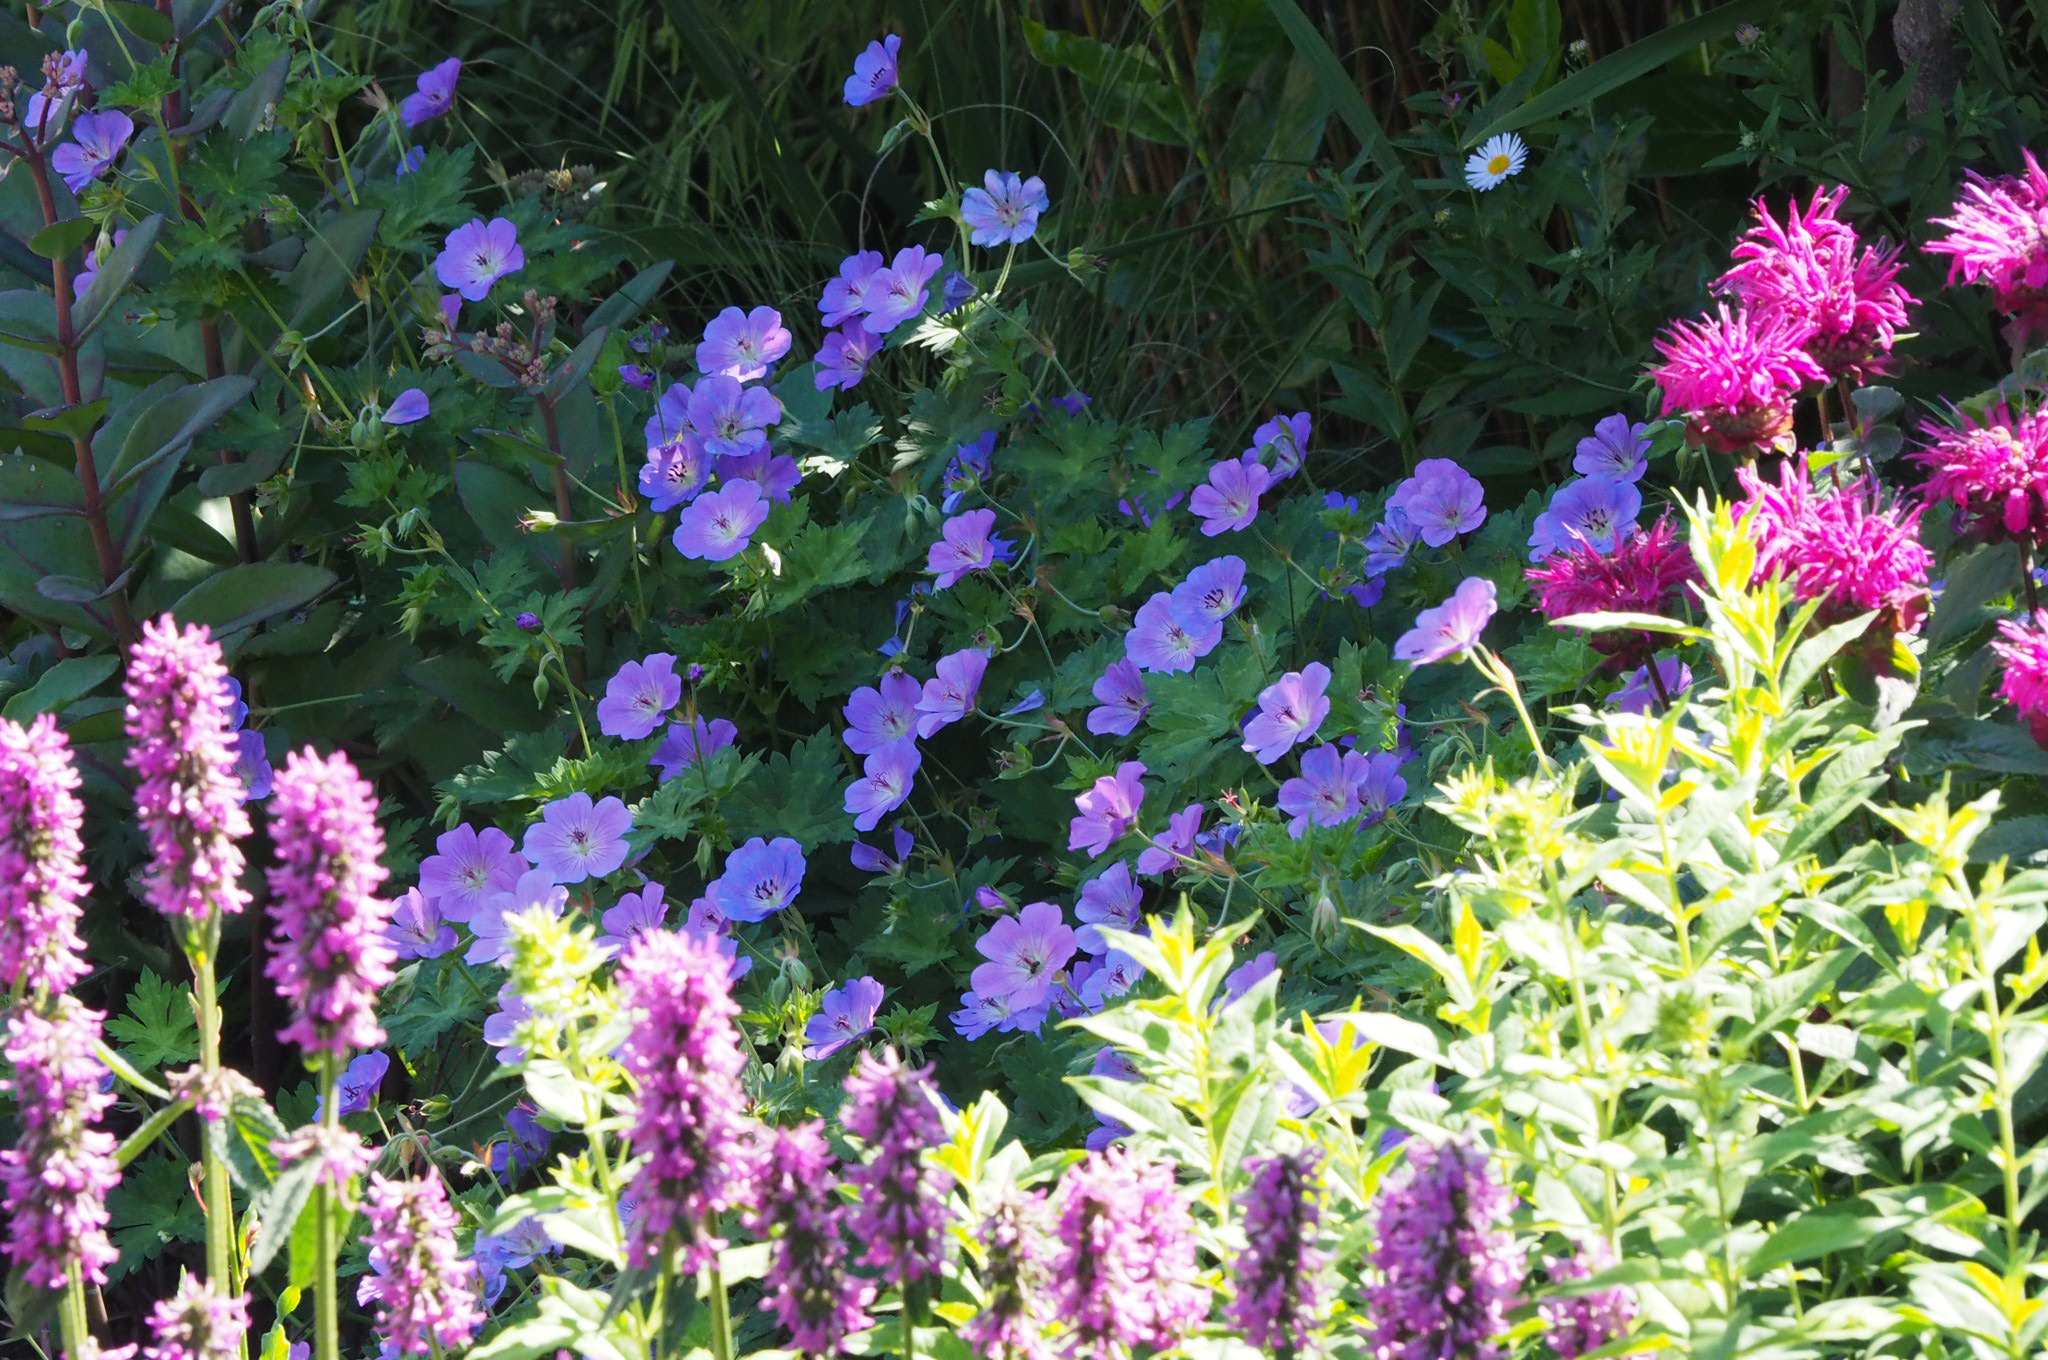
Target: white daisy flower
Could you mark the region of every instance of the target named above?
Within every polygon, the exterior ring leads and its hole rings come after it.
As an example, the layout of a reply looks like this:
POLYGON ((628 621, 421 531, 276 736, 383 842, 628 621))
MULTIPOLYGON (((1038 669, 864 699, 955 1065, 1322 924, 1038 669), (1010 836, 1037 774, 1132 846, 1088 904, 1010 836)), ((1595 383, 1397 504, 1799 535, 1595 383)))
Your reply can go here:
POLYGON ((1465 165, 1465 178, 1470 188, 1480 191, 1491 190, 1524 169, 1528 152, 1527 146, 1516 133, 1495 135, 1468 158, 1465 165))

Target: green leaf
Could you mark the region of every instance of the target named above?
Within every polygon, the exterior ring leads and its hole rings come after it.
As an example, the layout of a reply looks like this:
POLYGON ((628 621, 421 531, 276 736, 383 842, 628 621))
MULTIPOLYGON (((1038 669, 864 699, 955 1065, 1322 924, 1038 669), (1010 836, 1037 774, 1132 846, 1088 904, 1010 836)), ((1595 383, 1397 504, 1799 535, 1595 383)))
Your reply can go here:
POLYGON ((0 523, 37 518, 50 515, 82 515, 82 492, 74 476, 69 470, 24 454, 0 455, 0 523))
POLYGON ((664 259, 644 269, 592 311, 586 323, 592 330, 605 327, 615 328, 630 323, 653 299, 674 268, 674 261, 664 259))
POLYGON ((149 43, 162 44, 172 41, 175 31, 171 17, 149 4, 136 0, 102 0, 105 11, 136 36, 149 43))
MULTIPOLYGON (((1577 111, 1602 96, 1660 68, 1702 44, 1732 30, 1738 23, 1765 18, 1774 9, 1774 0, 1735 0, 1701 16, 1658 30, 1619 51, 1598 60, 1532 98, 1497 113, 1466 134, 1466 146, 1477 146, 1492 136, 1577 111)), ((1291 3, 1291 0, 1268 0, 1272 3, 1291 3)))
POLYGON ((80 217, 56 222, 35 233, 29 240, 29 249, 46 260, 55 260, 69 255, 98 233, 98 223, 89 218, 80 217))
POLYGON ((89 435, 109 409, 111 398, 102 397, 94 401, 67 406, 41 409, 22 416, 23 428, 57 435, 67 439, 89 435))
POLYGON ((162 214, 152 214, 129 228, 126 237, 110 251, 94 274, 92 282, 83 298, 73 308, 74 334, 79 342, 92 333, 111 311, 116 301, 147 259, 156 242, 164 221, 162 214))
POLYGON ((332 587, 337 579, 331 570, 305 563, 265 562, 232 566, 198 583, 173 606, 173 612, 185 623, 205 623, 217 637, 247 628, 263 620, 304 606, 332 587))
POLYGON ((283 1168, 270 1183, 251 1195, 248 1212, 259 1222, 250 1250, 251 1275, 260 1274, 293 1239, 323 1167, 321 1159, 309 1156, 283 1168))
POLYGON ((558 402, 565 398, 588 374, 600 355, 610 334, 609 327, 591 326, 581 341, 547 379, 540 396, 545 401, 558 402))
POLYGON ((497 548, 520 551, 545 570, 554 568, 546 539, 519 528, 528 511, 545 504, 545 498, 525 480, 476 459, 462 459, 455 466, 456 490, 465 510, 487 541, 497 548))
POLYGON ((852 821, 844 812, 842 791, 849 778, 837 741, 825 732, 798 741, 787 754, 775 753, 723 801, 722 807, 734 838, 787 836, 806 846, 842 843, 853 839, 852 821))
POLYGON ((304 255, 284 283, 283 292, 295 301, 287 325, 299 329, 309 318, 321 315, 326 307, 349 284, 375 238, 381 210, 352 210, 331 217, 311 231, 304 255))
POLYGON ((37 289, 0 292, 0 342, 48 354, 57 353, 55 309, 49 294, 37 289))
MULTIPOLYGON (((229 410, 247 399, 254 389, 254 381, 238 374, 173 389, 149 406, 127 429, 105 485, 104 498, 109 504, 126 494, 147 472, 183 453, 196 437, 213 426, 229 410)), ((102 433, 111 436, 117 428, 110 424, 102 433)))
POLYGON ((199 1043, 197 1022, 187 986, 170 982, 146 966, 129 998, 125 1014, 111 1018, 105 1026, 108 1035, 122 1044, 125 1055, 139 1068, 146 1071, 188 1064, 197 1060, 199 1043))
POLYGON ((24 722, 38 714, 59 712, 67 705, 95 689, 120 669, 120 658, 114 655, 67 658, 56 662, 28 688, 10 697, 0 715, 12 721, 24 722))
POLYGON ((1307 66, 1338 116, 1345 122, 1384 178, 1412 208, 1417 201, 1410 172, 1361 91, 1359 82, 1348 72, 1322 30, 1306 14, 1296 0, 1267 0, 1268 7, 1307 66))

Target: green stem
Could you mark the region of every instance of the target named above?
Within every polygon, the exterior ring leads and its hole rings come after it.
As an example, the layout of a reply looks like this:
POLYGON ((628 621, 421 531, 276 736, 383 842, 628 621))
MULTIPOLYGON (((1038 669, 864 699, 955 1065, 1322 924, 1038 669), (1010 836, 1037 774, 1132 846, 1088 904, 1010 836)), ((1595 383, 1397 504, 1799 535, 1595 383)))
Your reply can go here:
POLYGON ((63 1350, 66 1360, 82 1360, 91 1347, 91 1337, 86 1315, 82 1278, 78 1264, 74 1261, 68 1266, 64 1300, 59 1310, 59 1324, 63 1350))
MULTIPOLYGON (((316 1233, 316 1331, 315 1360, 341 1360, 338 1320, 339 1295, 337 1270, 338 1240, 336 1193, 333 1185, 324 1179, 315 1186, 313 1203, 316 1233)), ((338 1063, 334 1054, 323 1054, 320 1060, 319 1080, 323 1105, 323 1124, 332 1134, 339 1131, 338 1063)))
MULTIPOLYGON (((201 1147, 206 1218, 206 1247, 208 1280, 220 1293, 232 1297, 240 1292, 233 1279, 234 1207, 228 1169, 208 1131, 202 1129, 201 1147)), ((202 930, 204 936, 192 953, 200 1037, 200 1068, 209 1083, 220 1070, 221 1015, 218 1000, 215 958, 219 933, 219 917, 217 912, 202 930)))
POLYGON ((729 1300, 720 1267, 714 1263, 708 1270, 708 1288, 712 1313, 712 1349, 715 1360, 734 1360, 735 1352, 729 1300))

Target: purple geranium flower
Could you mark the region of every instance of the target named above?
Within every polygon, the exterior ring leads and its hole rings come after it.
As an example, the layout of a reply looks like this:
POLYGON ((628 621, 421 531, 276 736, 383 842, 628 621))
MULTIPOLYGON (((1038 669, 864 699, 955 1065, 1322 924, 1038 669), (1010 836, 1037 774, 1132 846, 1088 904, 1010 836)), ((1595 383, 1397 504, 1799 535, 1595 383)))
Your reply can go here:
POLYGON ((1399 508, 1390 505, 1386 510, 1382 521, 1371 530, 1365 541, 1366 552, 1365 571, 1372 576, 1383 575, 1403 562, 1419 537, 1418 529, 1399 508))
MULTIPOLYGON (((1413 475, 1400 484, 1388 501, 1388 509, 1401 511, 1423 542, 1433 547, 1445 546, 1460 534, 1477 529, 1486 519, 1483 488, 1470 474, 1450 459, 1427 459, 1418 464, 1413 475)), ((1369 561, 1368 571, 1377 570, 1369 561)))
POLYGON ((861 776, 848 786, 844 800, 844 810, 855 817, 855 828, 863 832, 873 830, 882 817, 900 807, 910 793, 922 756, 913 743, 881 748, 866 758, 861 776))
POLYGON ((1459 655, 1477 644, 1481 631, 1496 611, 1497 589, 1489 579, 1471 577, 1461 582, 1452 596, 1442 604, 1419 612, 1414 628, 1397 640, 1393 653, 1394 658, 1418 665, 1441 661, 1459 655))
POLYGON ((430 414, 431 408, 429 397, 422 389, 409 388, 399 394, 384 411, 381 418, 384 424, 392 426, 402 426, 417 422, 430 414))
POLYGON ((1205 809, 1203 804, 1195 803, 1170 816, 1166 827, 1153 845, 1149 845, 1141 852, 1137 862, 1137 872, 1142 875, 1157 875, 1179 866, 1182 862, 1193 858, 1205 809))
POLYGON ((1300 840, 1311 823, 1325 827, 1341 825, 1358 815, 1360 808, 1359 785, 1367 773, 1366 756, 1356 752, 1344 752, 1334 745, 1321 745, 1302 755, 1300 775, 1284 782, 1277 795, 1277 806, 1291 817, 1289 836, 1300 840))
POLYGON ((885 267, 885 257, 878 251, 861 251, 842 260, 839 275, 825 285, 819 304, 823 325, 834 328, 867 312, 869 303, 868 295, 875 275, 885 267))
POLYGON ((1616 481, 1635 482, 1641 480, 1647 471, 1647 454, 1652 442, 1645 436, 1648 426, 1638 423, 1632 425, 1625 414, 1617 413, 1597 422, 1593 435, 1577 442, 1573 469, 1588 477, 1605 477, 1616 481))
POLYGON ((850 325, 827 335, 816 357, 818 370, 813 379, 815 389, 821 392, 834 387, 849 391, 861 381, 873 356, 881 348, 882 340, 859 325, 850 325))
POLYGON ((964 649, 944 657, 937 663, 935 679, 925 682, 917 706, 917 737, 926 739, 973 711, 988 662, 987 653, 976 649, 964 649))
POLYGON ((1247 596, 1244 581, 1246 565, 1242 558, 1232 555, 1217 558, 1195 569, 1170 594, 1170 610, 1174 619, 1189 630, 1204 631, 1233 614, 1247 596))
POLYGON ((828 1058, 874 1028, 879 1009, 885 995, 884 986, 870 976, 863 976, 827 992, 822 1001, 820 1011, 807 1022, 805 1034, 808 1044, 803 1053, 806 1059, 816 1061, 828 1058))
POLYGON ((1002 997, 1017 1009, 1038 1006, 1050 999, 1053 978, 1076 953, 1076 937, 1056 904, 1042 902, 1026 905, 1017 916, 999 919, 977 943, 975 948, 989 961, 976 967, 969 982, 974 992, 985 998, 1002 997))
POLYGON ((963 195, 960 207, 962 219, 971 230, 970 243, 984 247, 1020 244, 1035 235, 1040 215, 1049 208, 1049 200, 1043 180, 1035 176, 1023 181, 1016 173, 989 170, 984 174, 984 188, 969 188, 963 195))
POLYGON ((850 851, 850 860, 855 867, 871 874, 885 873, 893 877, 901 873, 915 842, 914 834, 900 826, 892 829, 892 852, 885 853, 860 841, 855 841, 850 851))
POLYGON ((421 74, 416 81, 416 93, 406 96, 400 107, 402 122, 409 128, 445 115, 452 110, 455 89, 463 64, 459 58, 450 57, 421 74))
MULTIPOLYGON (((379 1087, 391 1064, 390 1056, 379 1050, 373 1050, 358 1057, 349 1063, 336 1084, 340 1098, 338 1113, 341 1117, 367 1112, 374 1105, 379 1087)), ((312 1118, 316 1123, 322 1119, 324 1112, 324 1098, 317 1099, 312 1118)))
POLYGON ((262 733, 254 730, 242 730, 233 734, 232 743, 235 755, 234 773, 241 785, 243 801, 259 801, 269 797, 274 787, 275 772, 268 758, 266 741, 262 733))
POLYGON ((1641 493, 1633 483, 1588 475, 1557 490, 1548 509, 1536 518, 1530 540, 1530 559, 1537 562, 1556 552, 1568 552, 1583 546, 1604 555, 1613 553, 1620 542, 1635 529, 1642 504, 1641 493))
MULTIPOLYGON (((1608 706, 1618 712, 1642 715, 1655 712, 1661 700, 1647 665, 1636 669, 1607 700, 1608 706)), ((1689 667, 1675 658, 1665 657, 1653 661, 1657 668, 1657 678, 1663 682, 1664 693, 1674 700, 1685 693, 1693 683, 1693 675, 1689 667)))
POLYGON ((979 292, 972 280, 958 270, 949 271, 942 285, 941 298, 941 314, 953 312, 979 292))
POLYGON ((640 661, 627 661, 609 680, 605 697, 596 708, 601 734, 632 740, 644 739, 665 721, 669 712, 682 700, 682 678, 674 670, 676 658, 673 654, 655 653, 640 661))
MULTIPOLYGON (((523 1062, 527 1056, 525 1046, 515 1043, 516 1031, 520 1023, 533 1018, 534 1012, 513 984, 507 982, 500 990, 497 997, 499 1009, 484 1018, 482 1036, 485 1043, 499 1050, 496 1061, 503 1065, 523 1062)), ((475 962, 489 962, 489 957, 469 960, 475 962)))
POLYGON ((783 325, 780 313, 771 307, 759 306, 744 312, 736 306, 729 306, 709 323, 696 353, 697 368, 705 375, 724 376, 746 383, 763 377, 791 349, 792 335, 783 325))
POLYGON ((800 844, 789 837, 777 837, 771 842, 756 836, 731 853, 721 876, 709 885, 708 894, 714 907, 730 922, 758 922, 790 905, 802 886, 806 863, 800 844))
POLYGON ((661 883, 649 882, 640 892, 623 894, 615 905, 603 912, 600 919, 604 931, 596 938, 599 944, 608 946, 622 953, 634 938, 647 931, 666 928, 670 907, 664 902, 665 888, 661 883))
POLYGON ((546 869, 536 868, 521 875, 510 891, 497 894, 477 910, 469 922, 474 938, 463 959, 470 964, 503 963, 510 958, 511 944, 506 919, 537 907, 558 918, 567 905, 567 892, 546 869))
POLYGON ((1258 515, 1260 497, 1273 483, 1274 477, 1253 455, 1221 460, 1211 467, 1207 484, 1195 489, 1188 502, 1192 513, 1203 519, 1201 533, 1211 537, 1248 528, 1258 515))
POLYGON ((877 335, 887 335, 907 320, 923 313, 929 299, 929 280, 944 264, 944 255, 930 253, 920 246, 910 246, 898 252, 888 268, 877 271, 869 281, 865 295, 866 313, 865 328, 877 335))
POLYGON ((480 217, 452 230, 435 264, 436 276, 442 285, 456 290, 463 299, 474 302, 483 300, 497 280, 524 267, 525 255, 518 241, 517 228, 509 219, 498 217, 486 222, 480 217))
POLYGON ((655 376, 652 370, 639 365, 626 364, 618 366, 617 371, 622 381, 639 391, 649 392, 653 390, 655 376))
POLYGON ((1092 691, 1100 706, 1091 709, 1086 718, 1086 726, 1092 735, 1128 735, 1150 710, 1143 673, 1134 661, 1124 658, 1111 663, 1103 675, 1095 681, 1092 691))
POLYGON ((1111 950, 1099 960, 1088 961, 1093 965, 1080 981, 1079 992, 1081 1003, 1087 1012, 1099 1011, 1110 1000, 1127 992, 1146 973, 1143 966, 1123 952, 1111 950))
POLYGON ((717 752, 733 745, 737 734, 736 725, 727 719, 706 719, 699 714, 685 723, 679 719, 671 725, 648 763, 661 769, 660 782, 667 782, 717 752))
POLYGON ((1092 955, 1102 955, 1110 950, 1100 931, 1101 926, 1134 933, 1142 926, 1140 886, 1125 861, 1118 861, 1107 870, 1083 884, 1076 907, 1076 918, 1084 923, 1076 933, 1077 947, 1092 955))
POLYGON ((899 35, 889 34, 883 40, 871 42, 855 59, 853 71, 844 83, 844 100, 849 106, 860 107, 884 98, 896 89, 899 81, 898 60, 902 40, 899 35))
POLYGON ((1091 856, 1099 855, 1134 827, 1144 796, 1142 777, 1148 769, 1141 761, 1120 763, 1116 774, 1100 776, 1090 788, 1075 799, 1078 814, 1071 819, 1069 851, 1086 849, 1091 856))
POLYGON ((1407 783, 1399 774, 1404 758, 1396 752, 1381 752, 1366 757, 1366 767, 1356 781, 1361 805, 1368 815, 1364 824, 1369 826, 1383 818, 1388 811, 1406 795, 1407 783))
POLYGON ((1278 972, 1277 957, 1273 951, 1263 951, 1231 972, 1225 979, 1222 997, 1218 997, 1217 1010, 1228 1006, 1240 999, 1260 982, 1278 972))
POLYGON ((392 919, 383 932, 400 960, 437 958, 451 951, 458 943, 457 932, 446 921, 444 912, 418 888, 409 889, 392 904, 392 919))
POLYGON ((882 750, 914 746, 918 706, 923 688, 916 679, 901 671, 893 671, 881 679, 879 687, 863 686, 854 691, 842 711, 848 725, 841 738, 851 751, 870 756, 882 750))
POLYGON ((653 447, 674 441, 686 434, 695 435, 700 434, 689 414, 689 404, 692 394, 691 389, 684 383, 672 383, 657 400, 655 410, 643 427, 647 445, 653 447))
POLYGON ((712 463, 712 456, 697 435, 680 431, 673 440, 650 447, 637 482, 639 492, 648 498, 651 510, 665 512, 694 499, 708 481, 712 463))
POLYGON ((943 506, 945 514, 953 514, 962 496, 989 476, 997 433, 990 429, 971 441, 959 444, 943 475, 943 483, 946 491, 943 506))
POLYGON ((632 815, 620 798, 610 796, 595 802, 588 793, 578 791, 548 804, 543 810, 542 819, 527 828, 522 847, 527 858, 559 884, 571 884, 610 874, 623 864, 628 848, 625 837, 632 826, 632 815))
MULTIPOLYGON (((551 1146, 553 1133, 539 1122, 537 1108, 521 1101, 506 1112, 505 1124, 506 1138, 491 1142, 486 1161, 493 1173, 502 1179, 513 1179, 539 1163, 551 1146)), ((523 1267, 542 1254, 559 1254, 563 1248, 547 1238, 540 1218, 530 1217, 521 1221, 511 1232, 497 1236, 479 1233, 473 1254, 480 1259, 488 1257, 499 1261, 499 1269, 523 1267)))
POLYGON ((750 547, 752 534, 760 528, 770 514, 770 506, 757 483, 743 479, 726 483, 718 490, 701 495, 681 512, 671 541, 685 558, 724 562, 750 547))
POLYGON ((1042 1026, 1050 1004, 1045 1001, 1033 1006, 1019 1007, 1007 996, 985 997, 971 990, 962 995, 962 1008, 949 1017, 961 1037, 973 1041, 992 1031, 1037 1033, 1042 1026))
POLYGON ((742 455, 721 457, 718 461, 718 471, 722 481, 729 483, 743 480, 754 482, 768 499, 786 504, 791 502, 791 494, 801 481, 802 473, 794 458, 784 455, 775 455, 765 443, 742 455))
POLYGON ((1314 661, 1300 671, 1288 673, 1258 695, 1259 713, 1246 725, 1243 748, 1262 764, 1271 764, 1294 745, 1314 732, 1331 708, 1326 692, 1332 675, 1327 665, 1314 661))
POLYGON ((998 562, 1008 562, 1014 558, 1015 550, 1011 541, 993 537, 996 516, 992 509, 979 509, 948 519, 942 526, 942 539, 931 545, 928 554, 928 570, 937 573, 934 589, 945 589, 956 583, 963 575, 988 569, 998 562))
POLYGON ((420 890, 448 920, 465 923, 492 898, 512 890, 528 866, 508 834, 494 826, 478 830, 466 824, 442 834, 436 841, 437 853, 426 858, 420 865, 420 890))
POLYGON ((1244 452, 1246 457, 1261 458, 1270 449, 1273 455, 1271 470, 1276 481, 1290 476, 1303 465, 1310 440, 1312 421, 1309 413, 1304 411, 1288 416, 1274 416, 1255 430, 1251 447, 1244 452))
POLYGON ((117 159, 134 133, 135 126, 131 117, 117 111, 79 113, 73 124, 73 142, 57 146, 51 157, 51 165, 75 194, 81 192, 117 159))
POLYGON ((704 441, 708 452, 723 457, 739 457, 766 444, 766 428, 782 420, 782 405, 767 388, 745 386, 733 377, 715 374, 702 379, 688 398, 688 421, 704 441))
POLYGON ((1139 609, 1125 638, 1127 656, 1142 671, 1184 672, 1192 669, 1199 658, 1208 654, 1222 639, 1222 624, 1212 621, 1200 628, 1175 617, 1170 594, 1158 591, 1139 609))

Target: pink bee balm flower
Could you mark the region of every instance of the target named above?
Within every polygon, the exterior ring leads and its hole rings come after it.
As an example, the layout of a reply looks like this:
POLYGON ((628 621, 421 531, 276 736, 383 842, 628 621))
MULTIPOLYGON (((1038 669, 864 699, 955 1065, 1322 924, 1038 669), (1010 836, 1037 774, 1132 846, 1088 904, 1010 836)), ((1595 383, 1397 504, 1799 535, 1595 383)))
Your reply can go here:
POLYGON ((442 285, 456 290, 463 299, 474 302, 483 300, 497 280, 524 267, 525 255, 518 241, 516 225, 500 216, 486 223, 481 217, 453 230, 435 264, 436 276, 442 285))
POLYGON ((752 535, 765 523, 771 509, 758 484, 744 479, 727 483, 720 489, 700 496, 681 512, 671 541, 685 558, 710 561, 726 561, 750 547, 752 535))
POLYGON ((1208 483, 1195 489, 1189 499, 1189 509, 1202 520, 1201 533, 1211 537, 1248 528, 1258 516, 1260 496, 1274 483, 1274 475, 1258 461, 1254 454, 1242 457, 1222 460, 1211 466, 1208 483))
POLYGON ((1475 577, 1463 580, 1450 598, 1440 605, 1419 612, 1415 627, 1398 639, 1393 650, 1393 658, 1421 665, 1453 658, 1477 645, 1480 633, 1496 611, 1497 590, 1491 580, 1475 577))
POLYGON ((2028 620, 2000 620, 1999 635, 1992 643, 1992 649, 2005 664, 1998 691, 2001 697, 2012 703, 2038 743, 2048 747, 2048 611, 2038 611, 2028 620))
POLYGON ((1904 513, 1865 478, 1824 493, 1813 487, 1803 460, 1785 464, 1776 487, 1764 482, 1751 468, 1737 468, 1738 479, 1748 495, 1736 508, 1745 530, 1758 547, 1757 579, 1784 575, 1800 600, 1824 600, 1818 619, 1825 626, 1872 610, 1880 613, 1879 627, 1895 634, 1915 631, 1925 616, 1929 599, 1928 574, 1933 558, 1917 538, 1919 507, 1904 513))
POLYGON ((1886 242, 1862 250, 1854 228, 1835 217, 1849 191, 1842 185, 1831 191, 1817 189, 1803 214, 1797 202, 1788 205, 1782 226, 1759 200, 1753 207, 1757 221, 1731 253, 1738 263, 1716 282, 1715 289, 1739 299, 1754 315, 1783 315, 1808 331, 1803 347, 1830 379, 1845 377, 1861 382, 1884 371, 1897 331, 1907 325, 1909 307, 1917 301, 1898 284, 1899 248, 1886 242))
POLYGON ((1947 218, 1935 219, 1933 224, 1950 228, 1949 235, 1927 243, 1927 252, 1951 256, 1950 280, 1991 286, 1997 309, 2014 317, 2024 331, 2048 323, 2048 175, 2030 150, 2023 152, 2025 170, 2021 176, 1990 179, 1968 171, 1962 192, 1947 218))
POLYGON ((1075 931, 1066 925, 1060 908, 1054 904, 1041 902, 1026 905, 1016 917, 1006 917, 996 922, 975 946, 988 962, 978 965, 970 978, 971 988, 982 997, 1006 997, 1014 1008, 1037 1006, 1050 998, 1054 976, 1073 958, 1077 948, 1075 931))
POLYGON ((1950 501, 1957 509, 1957 529, 1989 543, 2013 539, 2037 549, 2048 543, 2048 411, 2016 416, 2002 404, 1981 424, 1966 418, 1961 428, 1930 427, 1931 443, 1912 458, 1930 470, 1923 494, 1929 502, 1950 501))
POLYGON ((727 376, 744 383, 764 378, 774 363, 789 352, 793 336, 783 325, 780 313, 771 307, 760 306, 744 313, 739 307, 726 307, 708 326, 696 353, 697 366, 703 374, 727 376))
POLYGON ((1246 726, 1243 747, 1261 764, 1271 764, 1316 730, 1332 706, 1326 692, 1332 675, 1327 665, 1314 661, 1300 671, 1288 673, 1258 696, 1259 712, 1246 726))
MULTIPOLYGON (((1699 578, 1688 547, 1679 540, 1667 514, 1649 528, 1621 541, 1610 554, 1584 543, 1550 557, 1545 563, 1526 572, 1527 579, 1538 588, 1538 608, 1551 622, 1580 613, 1617 612, 1670 615, 1685 601, 1687 586, 1699 578)), ((1640 661, 1655 646, 1658 636, 1635 630, 1615 630, 1592 634, 1591 645, 1624 666, 1640 661)))
POLYGON ((528 859, 560 885, 573 884, 612 873, 623 864, 628 848, 625 836, 632 828, 632 814, 617 796, 594 801, 589 794, 580 791, 546 805, 541 821, 528 826, 522 847, 528 859))
POLYGON ((608 683, 606 697, 596 707, 602 734, 633 740, 645 738, 664 722, 668 713, 681 701, 682 679, 674 671, 676 658, 672 654, 655 653, 640 661, 626 662, 608 683))
POLYGON ((1826 381, 1826 373, 1803 348, 1810 328, 1798 318, 1782 313, 1759 314, 1746 310, 1731 311, 1724 302, 1716 315, 1675 323, 1655 343, 1666 362, 1650 371, 1664 390, 1664 413, 1685 415, 1693 440, 1721 453, 1783 447, 1790 442, 1794 402, 1803 386, 1826 381))
POLYGON ((1100 854, 1133 828, 1144 797, 1142 778, 1147 768, 1141 761, 1120 763, 1116 774, 1099 777, 1091 788, 1076 797, 1077 816, 1071 819, 1069 851, 1086 849, 1091 856, 1100 854))

